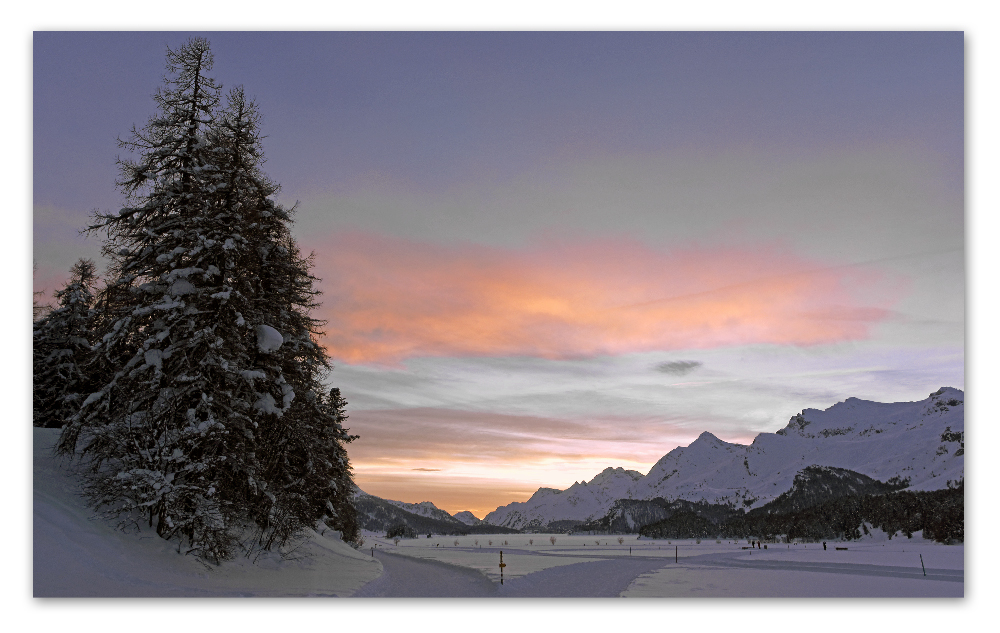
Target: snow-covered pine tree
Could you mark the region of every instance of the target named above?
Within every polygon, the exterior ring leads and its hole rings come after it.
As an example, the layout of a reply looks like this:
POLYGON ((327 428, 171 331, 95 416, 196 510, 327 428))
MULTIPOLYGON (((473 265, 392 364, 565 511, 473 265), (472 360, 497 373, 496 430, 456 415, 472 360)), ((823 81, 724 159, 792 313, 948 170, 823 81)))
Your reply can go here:
POLYGON ((206 40, 193 39, 176 51, 168 51, 168 79, 156 96, 160 113, 122 145, 141 154, 137 161, 121 161, 123 177, 119 185, 134 204, 115 215, 99 215, 91 229, 108 233, 104 251, 111 261, 109 284, 100 299, 102 337, 97 349, 105 379, 61 434, 59 451, 82 456, 88 465, 85 489, 92 503, 124 526, 143 518, 165 538, 179 537, 192 553, 217 561, 232 556, 242 545, 247 553, 285 542, 320 518, 314 508, 330 499, 329 484, 321 501, 312 485, 329 447, 310 434, 327 419, 307 415, 327 357, 315 340, 317 322, 307 315, 316 295, 306 259, 300 256, 289 231, 290 215, 268 197, 278 190, 259 170, 263 161, 256 110, 239 89, 231 92, 224 112, 218 112, 218 86, 204 74, 213 62, 206 40))
POLYGON ((33 323, 33 426, 52 428, 62 427, 76 411, 90 390, 84 366, 88 364, 92 353, 92 317, 93 291, 96 280, 94 261, 81 258, 71 269, 71 276, 65 287, 54 294, 59 306, 33 323))
POLYGON ((247 377, 254 340, 240 316, 241 298, 232 296, 232 281, 241 265, 253 257, 219 200, 219 177, 205 134, 219 100, 219 87, 205 74, 213 65, 207 40, 195 38, 167 54, 167 78, 155 97, 160 112, 119 145, 140 154, 137 160, 119 160, 122 176, 118 184, 132 204, 116 214, 98 214, 90 230, 107 233, 103 251, 110 261, 108 285, 101 298, 102 338, 96 350, 104 367, 102 385, 84 401, 82 409, 64 429, 57 448, 63 453, 79 453, 88 466, 84 490, 93 504, 124 527, 145 517, 163 538, 179 537, 188 544, 188 551, 216 561, 230 557, 239 544, 247 497, 252 496, 256 466, 254 459, 254 385, 247 377))
POLYGON ((287 540, 304 528, 314 526, 319 519, 343 533, 345 540, 354 541, 358 532, 351 497, 354 485, 344 444, 355 439, 342 427, 344 403, 340 399, 332 410, 323 394, 323 380, 329 369, 328 356, 317 340, 321 323, 309 315, 316 304, 316 278, 310 274, 311 258, 302 256, 290 231, 292 210, 282 208, 269 198, 278 188, 261 173, 262 156, 257 108, 238 86, 229 93, 227 107, 210 136, 221 172, 225 173, 226 206, 239 216, 245 228, 241 235, 260 259, 241 276, 252 304, 243 312, 260 337, 254 363, 282 393, 281 404, 264 394, 258 406, 261 413, 258 437, 259 484, 267 490, 251 507, 257 527, 255 542, 264 548, 287 540))
POLYGON ((328 463, 327 467, 331 485, 330 495, 325 505, 323 519, 326 524, 342 532, 344 540, 357 543, 360 535, 356 509, 353 503, 356 486, 354 482, 352 469, 344 444, 358 438, 342 426, 348 417, 346 413, 347 402, 342 396, 339 388, 332 388, 322 403, 322 411, 331 419, 321 434, 322 442, 327 447, 328 463))

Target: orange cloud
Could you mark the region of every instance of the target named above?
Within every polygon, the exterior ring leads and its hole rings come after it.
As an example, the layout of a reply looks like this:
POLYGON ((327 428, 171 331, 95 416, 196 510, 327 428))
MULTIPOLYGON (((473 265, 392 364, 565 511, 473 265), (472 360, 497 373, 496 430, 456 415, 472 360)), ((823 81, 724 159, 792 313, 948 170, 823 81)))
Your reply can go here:
POLYGON ((890 286, 886 277, 874 269, 835 267, 771 246, 760 248, 691 248, 662 252, 630 240, 598 240, 536 245, 522 250, 469 245, 443 246, 355 232, 338 234, 322 243, 305 244, 317 251, 317 275, 323 279, 324 300, 320 315, 328 321, 325 342, 333 358, 353 364, 396 364, 411 356, 531 356, 555 359, 659 350, 703 348, 761 343, 811 345, 868 338, 872 326, 885 319, 898 296, 899 280, 890 286))
POLYGON ((526 501, 541 486, 536 483, 512 481, 508 478, 490 478, 486 477, 445 479, 414 476, 410 474, 363 474, 359 472, 355 477, 357 485, 366 492, 382 498, 414 503, 430 500, 438 507, 452 514, 467 510, 481 519, 498 507, 516 501, 526 501))

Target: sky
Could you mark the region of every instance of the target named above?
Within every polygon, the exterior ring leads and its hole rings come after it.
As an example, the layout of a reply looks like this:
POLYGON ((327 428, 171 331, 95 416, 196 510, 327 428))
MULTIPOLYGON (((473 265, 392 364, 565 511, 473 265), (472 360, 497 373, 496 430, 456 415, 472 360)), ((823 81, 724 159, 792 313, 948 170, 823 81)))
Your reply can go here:
POLYGON ((880 401, 920 400, 943 385, 965 389, 964 37, 961 32, 553 32, 438 33, 38 32, 32 38, 33 252, 36 289, 58 289, 77 257, 99 257, 100 237, 79 235, 91 213, 124 204, 115 187, 117 142, 155 113, 151 95, 161 83, 166 46, 177 47, 190 35, 208 36, 216 59, 212 75, 227 88, 241 83, 261 106, 267 174, 282 185, 278 202, 297 205, 295 231, 303 251, 314 251, 328 350, 335 364, 329 379, 348 399, 349 427, 362 437, 348 447, 359 486, 374 495, 483 515, 499 505, 524 500, 540 486, 564 488, 612 466, 647 471, 661 456, 707 431, 741 444, 780 428, 804 407, 826 408, 851 396, 880 401))

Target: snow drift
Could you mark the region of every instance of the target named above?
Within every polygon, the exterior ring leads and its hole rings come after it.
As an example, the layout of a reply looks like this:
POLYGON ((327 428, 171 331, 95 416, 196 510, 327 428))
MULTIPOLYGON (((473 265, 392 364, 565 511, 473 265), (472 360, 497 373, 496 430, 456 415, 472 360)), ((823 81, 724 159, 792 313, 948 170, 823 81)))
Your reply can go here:
POLYGON ((77 481, 51 452, 60 430, 35 428, 34 432, 33 485, 33 596, 38 597, 167 597, 232 596, 351 596, 360 586, 382 574, 382 566, 376 559, 355 550, 341 540, 339 533, 329 530, 308 532, 297 548, 286 550, 283 557, 276 552, 267 552, 254 562, 243 557, 214 566, 177 552, 177 543, 159 538, 153 530, 140 529, 139 533, 123 533, 101 519, 95 519, 79 495, 77 481))

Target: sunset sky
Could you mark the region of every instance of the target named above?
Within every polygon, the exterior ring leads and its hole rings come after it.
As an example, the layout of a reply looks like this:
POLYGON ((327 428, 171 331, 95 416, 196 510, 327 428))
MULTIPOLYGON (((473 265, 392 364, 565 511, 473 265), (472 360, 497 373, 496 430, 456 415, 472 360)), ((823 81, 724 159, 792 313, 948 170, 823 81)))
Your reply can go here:
POLYGON ((750 442, 756 433, 776 431, 804 407, 824 408, 852 396, 881 401, 919 400, 943 385, 965 389, 964 44, 962 32, 824 33, 405 33, 35 33, 33 39, 33 251, 36 289, 57 289, 78 257, 99 257, 100 240, 77 235, 93 211, 118 209, 116 139, 155 113, 151 95, 162 82, 165 46, 177 47, 191 35, 208 36, 216 59, 212 75, 227 88, 241 83, 262 111, 267 174, 283 186, 277 200, 297 207, 295 231, 303 250, 315 252, 327 346, 336 366, 329 379, 348 399, 349 427, 362 438, 348 447, 361 489, 383 497, 484 514, 501 504, 524 500, 540 486, 563 488, 613 465, 646 472, 661 455, 709 430, 726 441, 750 442))

